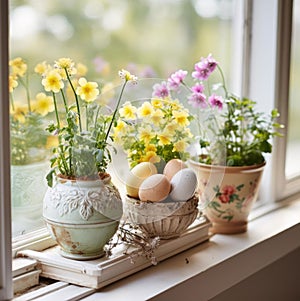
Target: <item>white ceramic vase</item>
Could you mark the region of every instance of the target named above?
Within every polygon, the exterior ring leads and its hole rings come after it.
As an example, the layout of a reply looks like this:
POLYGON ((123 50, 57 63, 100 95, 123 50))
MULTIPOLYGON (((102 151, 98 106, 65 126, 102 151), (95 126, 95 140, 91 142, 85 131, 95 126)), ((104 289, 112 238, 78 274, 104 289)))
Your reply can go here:
POLYGON ((248 217, 252 207, 257 198, 261 179, 265 163, 259 165, 235 167, 207 165, 193 161, 189 161, 189 166, 196 172, 198 181, 198 186, 197 190, 200 197, 200 205, 206 216, 212 223, 211 233, 217 233, 230 234, 239 233, 247 231, 248 217))
POLYGON ((46 224, 52 236, 57 242, 61 250, 61 255, 68 258, 80 260, 87 260, 97 258, 103 256, 104 252, 103 248, 116 232, 123 212, 122 207, 122 201, 119 193, 116 187, 112 184, 110 175, 103 180, 85 181, 67 180, 62 178, 58 178, 53 188, 48 188, 44 201, 43 214, 46 224))

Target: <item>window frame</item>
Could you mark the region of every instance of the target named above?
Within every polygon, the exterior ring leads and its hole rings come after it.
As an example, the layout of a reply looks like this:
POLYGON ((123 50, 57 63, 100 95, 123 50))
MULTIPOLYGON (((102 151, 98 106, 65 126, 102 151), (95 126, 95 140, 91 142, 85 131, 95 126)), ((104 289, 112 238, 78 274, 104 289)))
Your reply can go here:
POLYGON ((9 110, 8 71, 8 60, 9 56, 8 45, 9 38, 8 7, 8 0, 0 0, 0 35, 1 39, 0 58, 0 68, 1 72, 0 81, 0 141, 1 148, 0 155, 0 300, 7 300, 13 298, 12 277, 12 271, 11 260, 7 260, 11 257, 11 226, 10 191, 10 159, 9 136, 9 110))
MULTIPOLYGON (((259 107, 269 111, 275 105, 281 112, 281 122, 287 124, 289 81, 290 50, 291 34, 291 14, 293 6, 293 0, 271 0, 267 2, 259 0, 245 0, 244 32, 243 71, 242 90, 243 94, 255 99, 267 100, 265 104, 259 103, 259 107), (260 49, 269 49, 262 54, 260 49), (272 34, 265 36, 269 29, 272 34)), ((0 96, 2 100, 0 104, 0 143, 1 147, 0 158, 0 261, 0 300, 12 299, 12 280, 11 261, 6 259, 12 257, 11 244, 11 221, 10 198, 10 164, 9 141, 9 113, 8 72, 8 26, 9 0, 0 0, 0 29, 1 33, 0 66, 1 73, 0 78, 0 96)), ((269 203, 280 200, 299 191, 300 178, 287 181, 285 177, 285 161, 287 137, 275 139, 273 155, 267 158, 268 162, 264 177, 261 198, 269 203)), ((42 235, 46 234, 46 228, 42 235)))

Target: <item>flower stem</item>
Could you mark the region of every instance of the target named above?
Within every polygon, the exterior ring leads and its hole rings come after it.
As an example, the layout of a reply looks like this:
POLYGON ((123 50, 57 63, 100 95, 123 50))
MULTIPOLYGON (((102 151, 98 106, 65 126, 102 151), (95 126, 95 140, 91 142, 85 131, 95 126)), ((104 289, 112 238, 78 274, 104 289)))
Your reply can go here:
POLYGON ((220 66, 218 64, 217 67, 221 76, 222 80, 222 84, 225 94, 226 100, 228 97, 228 92, 226 86, 224 74, 220 66))
POLYGON ((74 87, 71 80, 66 68, 65 69, 65 73, 66 71, 67 78, 69 82, 75 97, 76 105, 78 114, 79 124, 80 132, 82 132, 81 116, 79 102, 78 97, 77 95, 74 87))
POLYGON ((58 113, 57 103, 56 99, 55 94, 56 93, 52 92, 53 100, 54 101, 55 113, 57 122, 57 126, 59 130, 60 128, 60 123, 58 113))
POLYGON ((86 109, 86 129, 88 132, 88 105, 87 104, 85 105, 86 109))
POLYGON ((67 104, 65 97, 65 96, 62 89, 61 90, 61 94, 63 99, 64 105, 66 112, 67 113, 68 113, 68 109, 67 104))
POLYGON ((26 78, 26 84, 20 76, 19 79, 20 83, 24 86, 26 93, 27 103, 29 112, 31 112, 30 94, 28 87, 28 75, 26 78))
POLYGON ((120 104, 121 99, 126 85, 128 81, 128 80, 125 79, 125 81, 122 87, 119 97, 116 108, 115 108, 112 118, 111 122, 110 122, 108 130, 105 137, 104 143, 106 144, 111 128, 113 123, 120 104))

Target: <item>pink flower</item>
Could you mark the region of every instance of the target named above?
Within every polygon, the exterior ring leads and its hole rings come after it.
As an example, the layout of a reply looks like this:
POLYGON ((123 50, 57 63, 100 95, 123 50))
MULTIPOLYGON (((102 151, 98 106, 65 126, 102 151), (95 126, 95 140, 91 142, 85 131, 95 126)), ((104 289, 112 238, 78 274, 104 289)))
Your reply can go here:
POLYGON ((170 90, 177 90, 179 87, 181 83, 182 83, 188 72, 187 71, 179 70, 174 73, 168 78, 168 86, 170 90))
POLYGON ((236 190, 234 186, 228 185, 227 185, 223 187, 222 190, 223 194, 230 195, 234 194, 236 190))
POLYGON ((187 98, 189 99, 188 102, 190 104, 195 108, 202 107, 200 108, 204 108, 207 107, 206 98, 205 94, 201 93, 194 92, 187 98))
POLYGON ((204 85, 203 85, 199 83, 198 83, 194 85, 191 89, 193 92, 198 93, 203 93, 204 89, 204 85))
POLYGON ((158 83, 153 86, 153 91, 152 96, 155 97, 159 97, 164 98, 168 96, 169 96, 169 91, 167 85, 168 84, 164 81, 162 82, 160 83, 162 84, 158 84, 158 83))
POLYGON ((220 110, 222 110, 224 101, 222 97, 220 96, 218 96, 214 94, 212 94, 209 98, 208 100, 212 107, 216 107, 220 110))
POLYGON ((211 54, 206 58, 201 58, 200 62, 196 63, 194 67, 195 71, 192 73, 192 77, 193 77, 200 80, 206 80, 215 69, 218 63, 216 61, 212 56, 211 54))
POLYGON ((225 194, 223 194, 219 196, 219 200, 223 203, 228 203, 230 199, 229 195, 225 194))

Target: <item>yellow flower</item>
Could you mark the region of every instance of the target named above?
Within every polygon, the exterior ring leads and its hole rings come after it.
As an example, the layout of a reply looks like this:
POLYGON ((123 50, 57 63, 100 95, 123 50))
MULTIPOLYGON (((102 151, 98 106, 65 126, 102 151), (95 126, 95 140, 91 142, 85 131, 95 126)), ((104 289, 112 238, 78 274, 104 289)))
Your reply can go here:
POLYGON ((148 162, 155 163, 160 162, 160 157, 153 151, 148 151, 141 159, 142 162, 148 162))
POLYGON ((173 114, 174 117, 176 122, 181 126, 186 126, 190 124, 189 120, 188 119, 189 114, 184 110, 185 111, 174 111, 173 114))
POLYGON ((27 69, 27 65, 24 60, 20 57, 18 57, 14 59, 9 61, 9 65, 12 67, 12 71, 13 75, 19 76, 22 77, 26 73, 27 69))
POLYGON ((150 142, 151 139, 155 136, 152 129, 150 125, 148 125, 148 126, 140 128, 139 131, 139 136, 138 134, 139 139, 145 142, 146 144, 150 142))
POLYGON ((19 122, 24 123, 25 121, 25 114, 29 113, 28 112, 28 106, 17 102, 15 102, 14 107, 14 108, 11 112, 14 119, 18 120, 19 122))
POLYGON ((11 75, 9 77, 9 92, 12 93, 14 89, 18 86, 18 82, 17 82, 15 77, 11 75))
POLYGON ((55 93, 58 93, 64 86, 61 75, 56 71, 58 70, 52 70, 48 72, 46 76, 42 81, 42 85, 43 85, 46 91, 51 91, 55 93))
POLYGON ((85 65, 81 63, 77 63, 76 67, 77 71, 77 75, 80 76, 85 76, 88 70, 86 66, 85 65))
POLYGON ((157 150, 156 146, 153 144, 147 144, 146 148, 145 149, 146 153, 147 152, 151 151, 156 152, 157 150))
POLYGON ((138 109, 138 114, 139 118, 148 117, 150 117, 153 113, 153 109, 152 105, 148 102, 144 102, 142 106, 138 109))
POLYGON ((34 71, 39 74, 42 75, 47 73, 51 70, 51 66, 50 65, 45 62, 47 61, 44 61, 36 65, 34 71))
POLYGON ((119 110, 120 116, 121 117, 125 118, 129 120, 133 120, 136 119, 136 115, 135 114, 137 110, 136 107, 132 106, 130 102, 128 102, 128 101, 124 103, 123 107, 119 110))
POLYGON ((122 69, 123 70, 119 71, 119 76, 123 79, 125 79, 125 81, 131 81, 136 84, 138 79, 135 75, 132 75, 129 71, 122 69))
POLYGON ((117 135, 122 132, 123 132, 126 127, 126 125, 124 121, 120 120, 118 120, 117 124, 114 128, 114 133, 117 135))
POLYGON ((176 100, 171 99, 169 103, 171 105, 172 109, 173 110, 177 110, 179 111, 183 109, 183 107, 176 98, 176 100))
POLYGON ((172 121, 166 125, 165 129, 164 130, 168 135, 172 136, 176 133, 175 132, 178 128, 179 127, 177 123, 174 120, 172 121))
POLYGON ((89 103, 95 100, 99 94, 99 89, 97 89, 98 85, 96 82, 86 82, 88 81, 84 78, 80 78, 78 82, 80 86, 78 86, 76 90, 76 94, 80 95, 80 97, 88 103, 89 103))
POLYGON ((163 134, 158 134, 157 136, 159 140, 158 144, 159 142, 159 145, 165 146, 164 145, 170 144, 171 140, 170 141, 170 136, 165 133, 161 133, 163 134))
POLYGON ((189 145, 185 142, 187 141, 181 140, 175 143, 174 144, 173 151, 184 152, 186 148, 189 145))
POLYGON ((164 117, 164 112, 163 114, 162 110, 158 109, 156 110, 155 110, 153 114, 151 116, 151 121, 154 123, 152 124, 158 125, 160 124, 164 117))
POLYGON ((154 108, 158 109, 163 107, 163 103, 162 103, 161 99, 155 98, 151 100, 151 103, 154 108))
POLYGON ((54 111, 54 107, 53 100, 51 96, 48 96, 44 93, 38 93, 36 96, 36 106, 35 111, 43 116, 46 116, 49 112, 53 112, 54 111))
POLYGON ((55 67, 60 68, 67 71, 69 75, 73 75, 77 73, 77 71, 75 67, 75 64, 72 59, 68 58, 61 58, 57 61, 55 61, 55 67))

